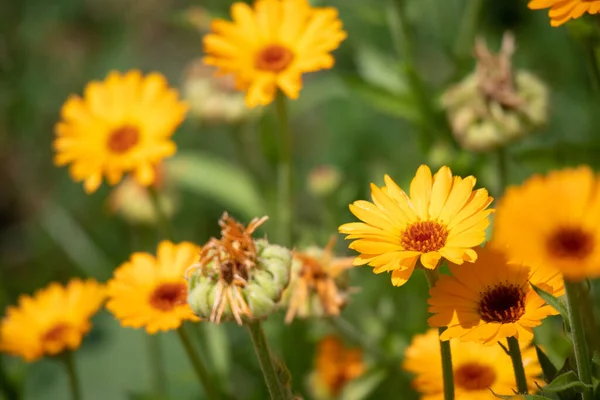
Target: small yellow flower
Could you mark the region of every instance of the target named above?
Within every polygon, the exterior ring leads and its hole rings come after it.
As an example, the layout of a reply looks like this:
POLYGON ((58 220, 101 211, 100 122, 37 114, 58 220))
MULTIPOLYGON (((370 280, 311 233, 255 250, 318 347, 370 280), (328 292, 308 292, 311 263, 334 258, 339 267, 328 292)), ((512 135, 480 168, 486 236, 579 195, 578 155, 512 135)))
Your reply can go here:
POLYGON ((147 253, 134 253, 129 260, 115 270, 113 279, 108 282, 108 293, 109 299, 106 307, 119 319, 122 326, 137 328, 144 327, 149 334, 154 334, 159 331, 166 331, 178 328, 186 320, 198 321, 187 303, 187 283, 184 277, 184 272, 197 256, 199 249, 196 245, 184 241, 176 245, 169 241, 162 241, 158 247, 156 257, 147 253))
POLYGON ((600 0, 531 0, 528 5, 529 8, 536 10, 550 8, 548 14, 551 20, 551 26, 557 27, 572 19, 580 18, 584 13, 597 14, 600 10, 600 0))
POLYGON ((488 216, 494 209, 486 209, 493 200, 485 189, 472 190, 477 180, 472 176, 464 178, 453 176, 450 169, 444 166, 432 177, 429 167, 421 165, 410 185, 410 197, 386 174, 385 179, 385 186, 380 188, 372 183, 371 188, 373 203, 366 201, 357 201, 350 205, 351 212, 364 222, 347 223, 339 227, 339 231, 348 235, 345 239, 355 239, 349 247, 361 253, 355 260, 355 265, 367 264, 374 267, 374 273, 379 273, 392 271, 392 283, 396 286, 401 286, 409 279, 418 260, 426 269, 435 269, 442 257, 454 263, 473 262, 477 259, 477 253, 472 248, 481 244, 485 239, 485 231, 489 223, 488 216))
POLYGON ((346 36, 339 19, 337 10, 331 7, 319 8, 311 7, 307 0, 257 0, 253 7, 241 2, 234 3, 231 8, 232 22, 219 19, 212 22, 212 33, 204 37, 205 64, 217 66, 221 74, 231 74, 235 76, 237 89, 247 91, 246 104, 250 107, 272 103, 278 88, 290 98, 297 98, 302 87, 302 74, 332 67, 335 60, 329 53, 337 48, 346 36))
POLYGON ((561 273, 544 270, 536 270, 520 264, 509 262, 504 253, 487 245, 477 250, 478 255, 476 263, 460 266, 450 264, 452 276, 444 275, 430 291, 429 310, 434 315, 429 318, 429 325, 433 327, 449 327, 441 334, 441 339, 459 338, 463 341, 475 341, 494 346, 499 340, 514 336, 522 341, 531 341, 533 337, 532 327, 538 326, 546 316, 558 313, 531 289, 531 283, 555 295, 562 295, 564 291, 561 273))
POLYGON ((57 136, 53 144, 56 151, 54 161, 56 165, 61 166, 71 163, 70 174, 75 181, 84 181, 84 188, 87 193, 92 193, 101 185, 104 175, 111 185, 118 183, 124 173, 133 172, 136 179, 140 184, 147 186, 154 182, 155 176, 154 166, 166 157, 172 156, 176 151, 175 143, 170 139, 176 128, 183 120, 187 111, 187 105, 179 100, 177 91, 169 87, 165 78, 160 73, 151 73, 144 77, 139 71, 133 70, 123 74, 114 71, 110 73, 104 82, 92 81, 86 87, 83 98, 73 95, 64 103, 61 112, 62 120, 56 124, 55 131, 57 136))
MULTIPOLYGON (((499 395, 513 395, 516 391, 515 378, 510 358, 500 346, 487 346, 473 342, 461 342, 457 339, 453 339, 450 343, 452 354, 453 368, 456 400, 496 400, 497 398, 490 390, 499 395)), ((411 344, 405 353, 404 369, 414 374, 413 387, 422 394, 421 400, 444 400, 443 389, 442 366, 439 348, 437 330, 431 329, 424 334, 414 336, 411 344)), ((536 357, 535 349, 527 346, 527 342, 520 342, 523 362, 528 385, 531 393, 536 389, 535 383, 541 384, 537 377, 541 375, 542 371, 536 357)))
POLYGON ((342 282, 338 281, 344 271, 352 266, 353 257, 337 258, 333 256, 333 247, 335 243, 335 237, 333 237, 324 249, 312 248, 302 252, 293 252, 292 275, 290 285, 284 294, 284 302, 288 303, 288 309, 285 319, 286 323, 291 323, 297 313, 302 318, 310 316, 332 316, 339 315, 341 308, 346 304, 348 292, 344 290, 342 282))
POLYGON ((0 322, 0 351, 20 356, 27 361, 34 361, 45 355, 55 355, 66 350, 76 350, 80 345, 83 337, 91 328, 90 317, 96 313, 101 306, 105 298, 105 291, 102 285, 93 280, 82 281, 78 279, 73 279, 64 287, 54 282, 47 287, 36 292, 33 297, 25 295, 20 297, 18 306, 7 307, 6 315, 0 322))
POLYGON ((336 336, 327 336, 320 341, 318 345, 316 357, 316 366, 315 383, 326 392, 324 397, 337 397, 349 382, 361 376, 365 371, 365 365, 363 359, 363 354, 361 348, 346 348, 336 336))
POLYGON ((551 172, 546 176, 533 176, 521 186, 509 188, 500 203, 494 225, 494 238, 497 243, 506 246, 510 259, 522 260, 525 264, 538 268, 557 268, 568 280, 578 280, 600 276, 600 226, 598 222, 600 215, 600 180, 588 166, 551 172))

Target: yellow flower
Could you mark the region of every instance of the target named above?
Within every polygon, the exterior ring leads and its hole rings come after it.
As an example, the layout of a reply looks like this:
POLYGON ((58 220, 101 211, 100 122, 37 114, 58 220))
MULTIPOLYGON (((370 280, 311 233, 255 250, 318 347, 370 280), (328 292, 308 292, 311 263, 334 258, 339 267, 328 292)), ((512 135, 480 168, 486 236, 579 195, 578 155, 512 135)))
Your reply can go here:
POLYGON ((365 201, 357 201, 350 205, 351 212, 365 223, 350 223, 340 226, 339 231, 348 235, 346 239, 357 239, 348 246, 362 254, 355 259, 355 265, 367 264, 374 267, 374 273, 392 271, 392 283, 397 286, 403 285, 410 277, 418 260, 426 269, 435 269, 441 257, 460 265, 465 261, 474 262, 478 255, 472 248, 481 244, 485 239, 485 230, 489 223, 488 216, 494 210, 486 209, 493 199, 484 188, 473 191, 476 180, 472 175, 464 178, 453 176, 449 168, 444 166, 432 177, 430 169, 423 164, 418 170, 410 186, 410 197, 386 174, 385 179, 386 186, 381 188, 371 185, 373 203, 365 201))
POLYGON ((475 341, 491 345, 502 339, 513 336, 523 341, 531 341, 533 337, 532 327, 538 326, 546 316, 558 313, 531 289, 530 282, 555 295, 562 295, 564 290, 561 273, 544 270, 535 270, 523 265, 509 262, 504 253, 487 245, 477 250, 478 256, 476 263, 462 266, 450 265, 451 276, 444 275, 430 291, 429 310, 433 314, 428 321, 430 326, 435 327, 449 326, 441 336, 442 341, 452 338, 459 338, 464 341, 475 341))
POLYGON ((600 185, 598 179, 589 167, 578 168, 552 172, 545 176, 535 176, 526 181, 522 186, 509 188, 500 203, 494 225, 494 237, 496 242, 506 247, 511 259, 521 260, 526 264, 540 268, 549 267, 559 269, 568 280, 578 280, 600 276, 600 226, 597 222, 600 218, 600 185))
POLYGON ((348 292, 340 280, 342 273, 352 266, 352 257, 335 258, 332 251, 335 243, 335 237, 332 238, 324 249, 312 248, 302 252, 294 252, 293 257, 291 280, 290 285, 284 294, 284 302, 288 303, 288 309, 285 319, 286 323, 291 323, 297 313, 302 318, 310 316, 318 317, 339 315, 342 307, 346 304, 348 292))
POLYGON ((198 255, 199 247, 186 241, 175 245, 169 241, 162 241, 158 247, 156 257, 147 253, 134 253, 129 260, 115 270, 113 279, 108 282, 108 297, 107 307, 120 321, 122 326, 138 328, 144 327, 149 334, 176 329, 186 320, 198 321, 187 303, 187 283, 184 277, 184 272, 198 255))
POLYGON ((307 0, 257 0, 253 8, 242 2, 234 3, 231 8, 232 22, 219 19, 212 22, 212 33, 204 37, 205 64, 217 66, 221 74, 233 74, 236 79, 236 88, 247 92, 246 103, 249 107, 268 104, 272 102, 278 88, 290 98, 296 99, 302 86, 302 74, 332 67, 335 59, 328 53, 337 48, 346 36, 339 19, 337 10, 331 7, 312 8, 307 0))
MULTIPOLYGON (((487 346, 474 342, 460 342, 457 338, 450 341, 452 356, 456 400, 497 400, 489 389, 500 395, 512 395, 517 389, 510 357, 504 351, 500 346, 487 346)), ((413 381, 413 387, 422 394, 421 400, 444 400, 443 389, 442 366, 439 348, 437 330, 431 329, 424 334, 414 336, 411 344, 405 353, 404 369, 416 375, 413 381)), ((527 382, 531 393, 536 390, 535 382, 542 383, 536 379, 542 372, 533 347, 526 347, 526 342, 520 342, 523 361, 527 382)))
POLYGON ((597 14, 600 10, 600 0, 531 0, 527 6, 531 9, 543 9, 550 8, 548 14, 551 20, 551 26, 557 27, 572 19, 580 18, 584 13, 597 14))
POLYGON ((20 356, 27 361, 33 361, 45 355, 55 355, 66 350, 76 350, 80 345, 83 337, 91 328, 90 318, 101 306, 105 298, 105 292, 103 286, 93 280, 82 281, 78 279, 72 279, 66 287, 54 282, 47 287, 36 292, 33 297, 25 295, 20 297, 18 306, 7 307, 6 315, 0 322, 0 351, 20 356))
POLYGON ((345 348, 340 340, 335 336, 327 336, 320 341, 318 345, 316 359, 316 372, 315 377, 317 385, 323 388, 326 393, 327 397, 337 397, 347 383, 363 375, 365 369, 365 365, 363 361, 363 354, 361 348, 345 348))
POLYGON ((61 166, 71 163, 70 174, 75 181, 84 181, 84 188, 87 193, 93 192, 100 186, 104 175, 111 185, 118 183, 125 172, 133 172, 137 181, 144 186, 150 185, 155 179, 154 166, 166 157, 172 156, 176 150, 176 146, 170 138, 176 128, 184 119, 187 108, 186 104, 179 101, 177 91, 169 87, 165 79, 161 74, 153 73, 143 77, 139 71, 135 70, 122 74, 114 71, 110 73, 104 82, 93 81, 87 84, 83 98, 73 95, 66 101, 61 110, 62 119, 55 127, 57 137, 54 142, 56 153, 54 164, 61 166))

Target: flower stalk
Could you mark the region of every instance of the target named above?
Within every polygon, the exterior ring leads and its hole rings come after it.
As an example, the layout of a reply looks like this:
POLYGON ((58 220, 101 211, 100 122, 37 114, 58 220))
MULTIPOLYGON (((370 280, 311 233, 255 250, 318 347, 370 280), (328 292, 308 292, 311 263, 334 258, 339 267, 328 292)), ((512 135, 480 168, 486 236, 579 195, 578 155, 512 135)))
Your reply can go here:
POLYGON ((68 376, 69 384, 72 400, 81 400, 81 394, 79 381, 76 370, 75 365, 74 356, 72 351, 67 350, 64 353, 62 358, 65 365, 68 376))
POLYGON ((571 328, 571 333, 577 368, 579 379, 586 387, 582 394, 582 400, 591 400, 594 398, 592 382, 592 374, 590 358, 585 338, 583 321, 581 311, 582 290, 579 283, 565 280, 564 284, 567 301, 567 306, 571 328))
MULTIPOLYGON (((445 341, 439 340, 442 364, 444 391, 444 400, 454 400, 454 381, 451 350, 449 340, 445 341)), ((439 279, 439 272, 437 267, 432 270, 423 268, 430 288, 432 288, 439 279)), ((445 327, 439 327, 439 336, 448 328, 445 327)))
POLYGON ((148 190, 153 206, 155 210, 157 221, 161 235, 165 239, 172 240, 173 235, 170 222, 168 217, 165 211, 158 192, 154 186, 149 186, 148 190))
POLYGON ((214 400, 222 399, 221 398, 218 391, 214 385, 213 380, 198 355, 195 351, 189 336, 182 325, 177 329, 177 333, 187 354, 197 376, 203 388, 207 399, 214 400))
POLYGON ((166 375, 164 369, 163 370, 164 360, 163 353, 159 335, 146 335, 147 348, 150 360, 151 375, 154 392, 160 395, 166 395, 166 375))
POLYGON ((513 336, 507 338, 508 346, 508 353, 511 358, 515 375, 517 385, 517 389, 519 394, 528 394, 528 389, 525 372, 523 364, 521 352, 519 344, 517 339, 513 336))
POLYGON ((277 117, 279 121, 279 138, 280 142, 279 151, 278 182, 278 234, 279 242, 285 246, 291 246, 292 242, 293 189, 292 170, 292 164, 293 160, 292 153, 292 133, 289 124, 288 110, 285 96, 282 92, 278 92, 275 102, 275 106, 277 117))
POLYGON ((292 400, 293 397, 289 388, 281 381, 280 376, 274 362, 260 321, 256 320, 252 320, 247 323, 247 327, 250 334, 265 381, 270 394, 271 400, 292 400))

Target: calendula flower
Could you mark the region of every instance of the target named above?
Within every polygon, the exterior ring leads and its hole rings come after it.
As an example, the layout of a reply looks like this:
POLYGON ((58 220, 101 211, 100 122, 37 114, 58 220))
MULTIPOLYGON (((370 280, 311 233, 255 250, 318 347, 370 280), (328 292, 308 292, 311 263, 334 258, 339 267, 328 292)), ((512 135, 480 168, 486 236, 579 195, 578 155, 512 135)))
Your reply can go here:
POLYGON ((500 203, 494 225, 494 238, 497 243, 506 247, 510 257, 538 268, 557 268, 568 280, 578 280, 600 276, 600 226, 597 222, 600 214, 600 185, 598 179, 589 167, 550 172, 546 177, 537 175, 527 180, 523 185, 509 188, 500 203))
POLYGON ((318 343, 315 366, 315 372, 312 377, 312 382, 311 387, 315 393, 315 398, 322 399, 336 398, 347 384, 351 381, 361 376, 365 371, 365 364, 363 360, 363 351, 359 348, 346 348, 338 337, 334 336, 326 336, 318 343))
POLYGON ((494 211, 487 208, 493 199, 484 188, 473 191, 476 180, 472 175, 465 178, 453 176, 450 169, 444 166, 432 177, 429 167, 421 165, 410 185, 410 196, 405 193, 389 176, 385 175, 385 185, 381 189, 372 183, 371 188, 373 203, 366 201, 357 201, 350 205, 351 212, 364 222, 347 223, 339 227, 339 231, 348 235, 346 239, 355 239, 348 247, 361 253, 355 260, 354 265, 368 264, 374 268, 374 273, 379 273, 392 271, 392 283, 396 286, 401 286, 409 279, 418 260, 426 269, 435 269, 442 257, 454 263, 473 262, 477 259, 477 253, 472 248, 481 244, 485 239, 485 230, 489 223, 488 215, 494 211))
POLYGON ((56 153, 54 160, 55 164, 60 166, 70 164, 70 174, 75 181, 84 181, 84 188, 87 193, 93 192, 101 185, 104 176, 112 186, 120 181, 124 173, 132 172, 136 180, 145 187, 152 184, 155 178, 154 166, 166 157, 172 156, 176 151, 175 143, 170 139, 176 128, 184 119, 187 109, 186 104, 178 100, 177 91, 169 87, 165 78, 160 73, 152 73, 144 76, 135 69, 124 74, 114 71, 110 73, 104 82, 92 81, 86 87, 83 98, 72 94, 61 109, 61 121, 56 124, 55 131, 57 136, 54 142, 56 153))
POLYGON ((600 0, 531 0, 528 5, 529 8, 536 10, 549 8, 548 14, 550 18, 551 27, 557 27, 572 19, 580 18, 584 13, 593 14, 597 14, 600 10, 600 0))
POLYGON ((293 252, 292 275, 290 285, 284 295, 284 303, 289 304, 285 319, 286 323, 290 323, 297 314, 303 318, 310 316, 332 316, 339 315, 341 309, 346 303, 348 294, 346 284, 342 280, 342 273, 352 266, 353 257, 338 258, 334 257, 332 251, 336 238, 332 237, 325 249, 311 248, 303 252, 293 252))
POLYGON ((5 317, 0 321, 0 351, 19 356, 28 361, 34 361, 46 355, 55 355, 67 350, 75 350, 80 346, 83 337, 92 327, 90 319, 100 308, 105 298, 105 291, 102 285, 93 280, 72 279, 65 287, 57 283, 52 283, 47 287, 38 291, 32 296, 24 295, 20 297, 18 305, 7 308, 5 317))
POLYGON ((296 99, 302 86, 302 74, 333 67, 334 59, 330 52, 336 49, 346 36, 336 9, 329 7, 322 8, 312 7, 307 0, 257 0, 253 7, 241 2, 234 3, 231 8, 233 22, 217 19, 212 23, 212 33, 204 37, 205 64, 217 66, 221 74, 231 74, 235 76, 237 89, 246 91, 246 104, 250 107, 272 103, 278 89, 291 98, 296 99))
POLYGON ((291 254, 286 248, 270 244, 265 240, 254 240, 251 235, 260 225, 266 221, 268 217, 255 218, 245 227, 224 213, 219 223, 221 227, 221 239, 211 238, 202 248, 199 261, 188 268, 186 274, 189 285, 188 302, 196 314, 203 318, 208 318, 211 322, 218 323, 223 319, 234 319, 241 326, 245 319, 261 318, 265 317, 274 311, 289 281, 291 262, 291 254))
MULTIPOLYGON (((450 343, 452 354, 452 359, 456 400, 496 400, 497 398, 490 390, 499 395, 513 395, 517 390, 511 359, 500 346, 487 346, 474 342, 462 342, 454 338, 450 343)), ((444 400, 443 389, 442 365, 438 341, 438 330, 430 329, 424 334, 414 336, 411 344, 405 353, 403 368, 414 374, 413 387, 422 394, 421 400, 444 400)), ((530 392, 534 392, 536 388, 535 383, 542 384, 538 378, 542 372, 533 347, 527 347, 527 342, 520 342, 525 373, 530 392)))
POLYGON ((546 316, 558 314, 556 310, 550 306, 532 289, 530 283, 540 287, 554 295, 563 295, 564 289, 561 274, 556 271, 540 270, 532 269, 521 264, 509 262, 504 252, 493 248, 489 244, 484 247, 477 249, 478 259, 472 264, 460 266, 450 264, 451 276, 443 275, 430 291, 429 310, 434 315, 429 318, 429 325, 433 327, 449 327, 441 334, 440 339, 459 338, 464 341, 475 341, 491 345, 512 335, 522 341, 530 341, 534 338, 532 328, 539 325, 546 316))
POLYGON ((139 252, 131 255, 130 260, 124 263, 115 270, 113 278, 108 282, 108 291, 109 299, 106 306, 125 327, 144 328, 150 334, 154 334, 159 331, 166 331, 178 328, 185 320, 198 321, 187 303, 187 283, 184 277, 184 272, 197 256, 199 249, 194 243, 184 242, 176 244, 169 241, 161 241, 158 246, 156 257, 148 253, 139 252))

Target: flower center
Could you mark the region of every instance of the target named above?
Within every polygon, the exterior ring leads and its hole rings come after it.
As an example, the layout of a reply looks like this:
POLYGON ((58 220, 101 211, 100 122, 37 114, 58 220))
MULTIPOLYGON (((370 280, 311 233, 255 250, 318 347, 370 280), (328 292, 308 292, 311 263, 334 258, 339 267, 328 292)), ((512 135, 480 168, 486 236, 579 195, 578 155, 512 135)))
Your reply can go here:
POLYGON ((112 152, 120 154, 124 153, 128 151, 139 142, 139 130, 135 127, 126 125, 112 131, 108 139, 107 144, 108 147, 112 152))
POLYGON ((401 239, 401 244, 405 250, 415 251, 425 253, 440 250, 446 243, 448 235, 448 231, 446 226, 434 221, 422 221, 411 224, 403 233, 401 239))
POLYGON ((62 342, 65 335, 70 329, 70 325, 60 322, 62 323, 58 323, 51 328, 45 332, 42 338, 42 341, 47 342, 62 342))
POLYGON ((478 310, 481 319, 486 322, 511 323, 516 322, 525 312, 525 293, 521 287, 506 282, 492 287, 488 287, 485 292, 480 293, 480 298, 478 310))
POLYGON ((255 67, 258 69, 277 73, 282 71, 288 67, 293 58, 293 53, 288 48, 274 44, 265 47, 258 53, 255 59, 255 67))
POLYGON ((496 372, 489 366, 474 362, 461 365, 454 370, 454 378, 457 386, 466 390, 469 391, 485 390, 492 386, 496 378, 496 372))
POLYGON ((550 253, 557 258, 570 258, 583 259, 592 253, 594 246, 593 236, 579 228, 561 228, 551 236, 547 243, 548 248, 550 253))
POLYGON ((183 283, 176 282, 178 283, 165 283, 158 286, 150 296, 150 304, 155 308, 162 311, 169 311, 178 306, 186 303, 187 299, 187 286, 183 283))

